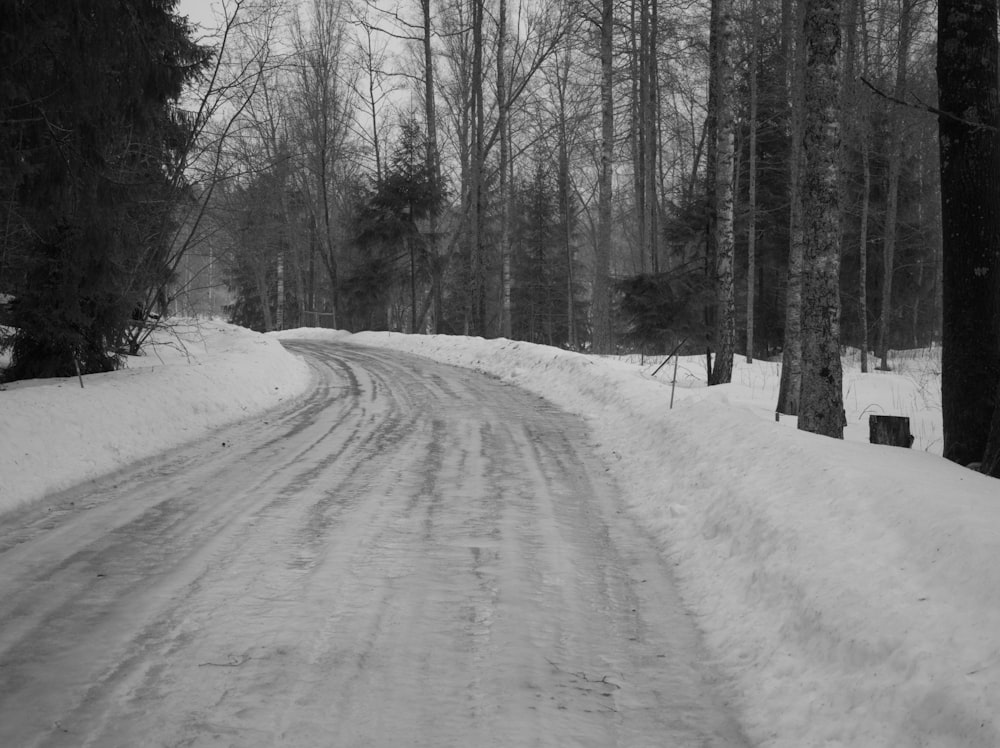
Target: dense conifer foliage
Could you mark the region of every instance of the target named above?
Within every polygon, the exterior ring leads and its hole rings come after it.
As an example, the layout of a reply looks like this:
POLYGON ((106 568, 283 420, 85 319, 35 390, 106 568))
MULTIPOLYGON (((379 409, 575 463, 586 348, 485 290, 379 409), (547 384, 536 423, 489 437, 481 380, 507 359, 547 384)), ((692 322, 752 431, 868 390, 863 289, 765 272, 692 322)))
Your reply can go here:
POLYGON ((15 330, 3 342, 13 350, 9 378, 58 376, 114 369, 126 330, 135 317, 145 317, 147 300, 166 285, 170 269, 165 261, 172 204, 181 186, 181 155, 189 144, 192 123, 174 106, 184 87, 208 63, 208 53, 191 40, 189 27, 174 13, 175 0, 2 0, 0 40, 0 177, 4 229, 0 259, 0 290, 13 296, 11 321, 15 330))
POLYGON ((699 351, 712 331, 705 319, 704 311, 714 298, 710 284, 704 273, 697 266, 656 274, 646 274, 623 279, 618 287, 621 294, 620 311, 625 329, 625 341, 647 353, 667 353, 675 346, 687 342, 684 352, 699 351))

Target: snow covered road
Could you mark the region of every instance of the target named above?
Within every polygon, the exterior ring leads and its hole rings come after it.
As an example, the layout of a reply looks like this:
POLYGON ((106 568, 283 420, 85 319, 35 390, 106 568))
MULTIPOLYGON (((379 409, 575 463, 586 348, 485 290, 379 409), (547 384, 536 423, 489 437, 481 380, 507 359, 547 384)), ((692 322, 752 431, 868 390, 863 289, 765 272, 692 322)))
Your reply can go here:
POLYGON ((406 354, 325 342, 286 342, 316 370, 317 386, 295 404, 115 477, 4 518, 0 533, 0 746, 601 746, 745 746, 661 558, 622 511, 615 486, 595 456, 582 421, 513 386, 406 354))

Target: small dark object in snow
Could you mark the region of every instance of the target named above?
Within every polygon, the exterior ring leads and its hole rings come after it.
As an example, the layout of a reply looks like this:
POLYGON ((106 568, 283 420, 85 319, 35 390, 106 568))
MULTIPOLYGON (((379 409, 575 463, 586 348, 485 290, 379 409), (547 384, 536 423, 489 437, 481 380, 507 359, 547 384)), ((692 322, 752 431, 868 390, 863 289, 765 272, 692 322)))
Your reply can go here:
POLYGON ((910 425, 908 417, 886 415, 870 415, 869 419, 870 433, 870 443, 875 444, 883 444, 908 448, 912 446, 914 439, 910 432, 910 425))

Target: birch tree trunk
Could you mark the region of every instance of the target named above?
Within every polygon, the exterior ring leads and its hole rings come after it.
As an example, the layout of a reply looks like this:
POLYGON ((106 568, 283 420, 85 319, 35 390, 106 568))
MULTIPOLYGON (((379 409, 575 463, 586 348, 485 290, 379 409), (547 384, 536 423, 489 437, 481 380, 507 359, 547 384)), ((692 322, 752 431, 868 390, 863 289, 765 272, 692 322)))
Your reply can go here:
POLYGON ((718 91, 717 96, 717 132, 715 198, 715 261, 715 280, 717 308, 715 333, 716 355, 708 384, 722 384, 731 382, 735 339, 734 231, 733 181, 734 175, 734 124, 733 111, 734 103, 732 49, 732 0, 714 0, 719 4, 717 34, 718 91))
POLYGON ((804 87, 805 119, 803 142, 804 163, 803 184, 802 369, 801 393, 798 429, 837 438, 843 438, 844 418, 840 345, 840 300, 839 296, 840 230, 839 148, 840 144, 840 0, 807 0, 804 26, 807 50, 804 87))

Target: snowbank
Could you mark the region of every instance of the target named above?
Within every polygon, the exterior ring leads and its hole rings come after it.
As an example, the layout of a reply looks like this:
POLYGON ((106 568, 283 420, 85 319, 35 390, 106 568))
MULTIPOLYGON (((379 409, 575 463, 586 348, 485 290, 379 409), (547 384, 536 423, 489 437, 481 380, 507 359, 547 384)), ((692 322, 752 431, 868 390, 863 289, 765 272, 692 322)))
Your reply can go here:
POLYGON ((734 679, 747 732, 762 746, 801 748, 812 746, 1000 746, 1000 550, 1000 483, 945 461, 930 452, 939 441, 940 426, 928 381, 901 366, 894 374, 848 372, 845 382, 851 426, 845 442, 798 432, 791 418, 775 424, 773 411, 777 364, 738 365, 733 385, 708 389, 699 385, 698 360, 682 360, 676 407, 669 410, 670 387, 636 365, 512 341, 365 333, 350 337, 352 343, 399 349, 482 371, 527 388, 590 420, 601 450, 615 469, 636 519, 658 536, 720 667, 734 679), (915 408, 919 450, 867 445, 866 412, 905 413, 905 406, 915 408))
POLYGON ((202 436, 213 429, 273 407, 305 391, 309 384, 308 366, 287 352, 276 339, 220 322, 179 322, 158 333, 144 357, 129 358, 128 368, 112 373, 85 376, 83 390, 76 378, 25 381, 9 384, 0 394, 0 512, 159 453, 202 436))

